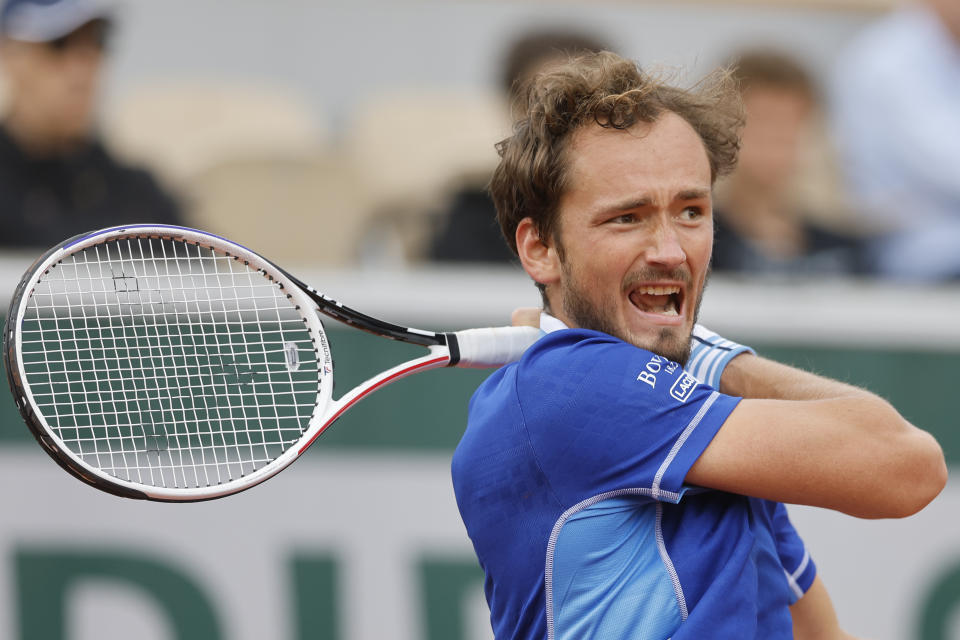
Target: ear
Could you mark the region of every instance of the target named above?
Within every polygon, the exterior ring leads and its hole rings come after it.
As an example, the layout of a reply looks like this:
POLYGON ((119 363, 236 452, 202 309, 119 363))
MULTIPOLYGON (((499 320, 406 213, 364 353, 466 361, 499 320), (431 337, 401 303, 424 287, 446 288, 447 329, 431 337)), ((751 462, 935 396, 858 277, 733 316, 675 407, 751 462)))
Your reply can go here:
POLYGON ((560 279, 561 273, 560 261, 555 248, 542 240, 531 218, 527 217, 519 222, 516 232, 516 239, 518 255, 525 270, 532 279, 541 284, 546 285, 556 284, 560 279))

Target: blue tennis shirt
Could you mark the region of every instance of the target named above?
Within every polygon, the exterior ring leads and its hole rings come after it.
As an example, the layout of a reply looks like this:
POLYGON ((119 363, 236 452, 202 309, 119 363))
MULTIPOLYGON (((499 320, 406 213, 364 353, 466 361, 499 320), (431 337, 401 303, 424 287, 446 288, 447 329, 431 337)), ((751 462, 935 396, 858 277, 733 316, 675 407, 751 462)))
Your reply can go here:
POLYGON ((482 384, 471 399, 468 426, 452 460, 453 482, 459 509, 485 574, 485 593, 497 639, 704 640, 793 638, 789 608, 812 584, 816 571, 782 504, 684 485, 685 476, 739 401, 699 382, 676 363, 600 332, 575 329, 556 331, 539 340, 520 361, 498 370, 482 384))

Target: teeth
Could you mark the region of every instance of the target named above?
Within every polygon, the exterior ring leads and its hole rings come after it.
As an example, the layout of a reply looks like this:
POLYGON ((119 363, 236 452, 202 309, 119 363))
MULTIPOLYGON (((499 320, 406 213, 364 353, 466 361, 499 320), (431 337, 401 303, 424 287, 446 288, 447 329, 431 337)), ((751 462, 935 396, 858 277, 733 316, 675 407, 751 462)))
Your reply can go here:
POLYGON ((638 289, 638 292, 642 295, 672 295, 680 292, 680 287, 676 286, 643 286, 638 289))
POLYGON ((672 296, 680 293, 681 287, 674 285, 645 285, 633 290, 630 295, 631 301, 640 309, 649 313, 654 313, 674 317, 679 316, 678 307, 678 300, 672 296), (655 301, 651 299, 643 298, 643 296, 658 297, 662 300, 655 301), (663 301, 658 305, 653 303, 663 301))
POLYGON ((679 314, 675 301, 671 299, 666 302, 663 306, 657 307, 653 307, 645 305, 638 305, 643 310, 649 313, 655 313, 667 316, 678 316, 679 314))

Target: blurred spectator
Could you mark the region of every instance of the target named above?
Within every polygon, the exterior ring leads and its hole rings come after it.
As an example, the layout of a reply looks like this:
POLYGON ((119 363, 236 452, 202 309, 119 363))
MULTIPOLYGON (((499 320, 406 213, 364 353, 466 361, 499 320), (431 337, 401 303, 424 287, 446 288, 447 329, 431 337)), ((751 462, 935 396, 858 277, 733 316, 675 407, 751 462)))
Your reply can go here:
POLYGON ((883 276, 919 280, 943 280, 960 278, 960 0, 927 0, 894 11, 858 35, 836 64, 832 87, 834 126, 850 187, 862 212, 887 233, 871 246, 871 254, 883 276))
POLYGON ((566 61, 570 57, 586 53, 612 50, 610 46, 602 40, 590 34, 564 29, 547 29, 530 31, 513 41, 505 53, 502 63, 500 82, 500 89, 509 97, 513 110, 519 109, 521 117, 526 106, 516 102, 522 94, 523 89, 534 76, 553 64, 566 61))
MULTIPOLYGON (((448 208, 441 216, 439 231, 432 240, 427 256, 432 260, 458 262, 509 262, 515 258, 505 242, 496 219, 496 210, 486 190, 486 184, 470 184, 453 193, 448 208)), ((588 34, 567 30, 537 30, 521 36, 510 45, 502 61, 501 89, 508 98, 513 111, 524 108, 518 102, 522 88, 529 79, 550 64, 584 52, 596 52, 610 48, 603 42, 588 34)))
POLYGON ((813 119, 819 107, 818 91, 806 70, 791 57, 774 51, 757 50, 743 53, 732 63, 734 75, 740 85, 746 117, 737 169, 718 187, 715 209, 716 238, 713 259, 713 270, 721 272, 810 275, 859 273, 863 270, 861 245, 858 240, 821 226, 796 201, 793 187, 798 171, 804 139, 811 135, 813 119))
POLYGON ((8 0, 0 13, 0 60, 7 90, 7 107, 0 128, 0 246, 49 246, 78 233, 110 225, 137 222, 178 223, 179 215, 177 205, 146 172, 121 165, 107 152, 94 131, 97 92, 105 50, 112 23, 108 10, 85 0, 8 0))

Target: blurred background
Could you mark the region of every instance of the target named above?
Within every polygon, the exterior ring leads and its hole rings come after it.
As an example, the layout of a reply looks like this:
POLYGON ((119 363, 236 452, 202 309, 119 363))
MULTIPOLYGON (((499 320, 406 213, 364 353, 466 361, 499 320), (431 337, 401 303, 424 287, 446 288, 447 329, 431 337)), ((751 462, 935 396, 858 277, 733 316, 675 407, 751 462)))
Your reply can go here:
MULTIPOLYGON (((507 323, 513 307, 538 304, 539 294, 503 246, 484 187, 497 159, 493 144, 510 131, 510 87, 560 52, 609 48, 689 85, 718 65, 732 65, 740 82, 748 118, 739 170, 717 185, 715 266, 700 319, 713 330, 756 347, 760 353, 869 388, 887 397, 912 421, 936 434, 954 471, 960 463, 960 429, 952 406, 960 360, 960 3, 955 0, 757 0, 537 2, 231 0, 128 0, 104 6, 74 0, 12 0, 0 18, 0 296, 6 301, 39 251, 81 231, 130 222, 178 222, 220 233, 267 256, 335 298, 378 317, 433 330, 507 323)), ((491 638, 480 572, 456 509, 449 477, 449 457, 465 425, 467 400, 485 372, 441 371, 406 380, 372 396, 330 430, 300 462, 260 487, 226 500, 190 505, 141 504, 98 493, 66 475, 38 449, 5 391, 0 401, 0 637, 15 640, 471 639, 491 638)), ((903 521, 868 522, 806 508, 790 508, 849 632, 879 640, 960 639, 960 483, 954 480, 923 513, 903 521)), ((405 347, 330 326, 340 392, 409 354, 405 347)))

